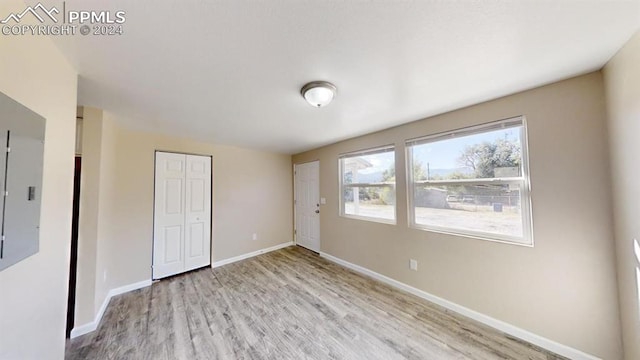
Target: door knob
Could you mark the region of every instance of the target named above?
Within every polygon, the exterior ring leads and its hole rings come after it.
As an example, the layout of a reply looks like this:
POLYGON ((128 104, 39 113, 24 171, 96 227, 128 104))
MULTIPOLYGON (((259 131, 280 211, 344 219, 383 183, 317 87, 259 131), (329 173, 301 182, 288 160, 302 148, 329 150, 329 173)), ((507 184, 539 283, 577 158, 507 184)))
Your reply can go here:
POLYGON ((320 213, 320 210, 316 210, 315 213, 318 214, 320 213))

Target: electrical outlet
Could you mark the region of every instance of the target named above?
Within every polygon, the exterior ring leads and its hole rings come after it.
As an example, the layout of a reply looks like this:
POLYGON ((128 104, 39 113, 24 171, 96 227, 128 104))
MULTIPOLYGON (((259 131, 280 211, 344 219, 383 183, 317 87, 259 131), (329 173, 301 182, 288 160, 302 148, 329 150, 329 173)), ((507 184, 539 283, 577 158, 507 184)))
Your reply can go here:
POLYGON ((410 260, 410 269, 414 271, 417 271, 418 269, 418 264, 417 260, 411 259, 410 260))
POLYGON ((257 233, 253 233, 252 238, 253 241, 258 240, 258 238, 257 233))

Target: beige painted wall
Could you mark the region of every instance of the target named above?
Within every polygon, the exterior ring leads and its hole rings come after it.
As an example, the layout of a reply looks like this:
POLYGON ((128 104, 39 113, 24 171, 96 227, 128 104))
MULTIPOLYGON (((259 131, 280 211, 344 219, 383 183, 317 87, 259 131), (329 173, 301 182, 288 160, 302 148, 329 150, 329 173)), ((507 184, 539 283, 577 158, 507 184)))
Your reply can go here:
POLYGON ((83 123, 82 146, 83 150, 81 176, 81 189, 78 231, 78 250, 76 296, 75 317, 74 322, 75 326, 85 324, 94 320, 96 311, 95 300, 97 243, 99 215, 100 163, 102 144, 102 133, 103 123, 101 110, 87 107, 83 109, 83 123))
POLYGON ((640 254, 634 254, 634 239, 640 240, 640 184, 638 180, 640 176, 640 160, 638 148, 638 136, 640 136, 640 32, 638 32, 604 68, 605 89, 607 101, 611 153, 616 243, 617 247, 618 277, 619 295, 625 355, 625 359, 640 359, 640 286, 640 254))
POLYGON ((557 342, 606 359, 618 359, 622 357, 612 234, 611 200, 603 86, 601 72, 583 76, 376 133, 352 139, 294 156, 293 163, 320 159, 320 194, 328 200, 322 209, 321 226, 321 250, 325 252, 557 342), (533 248, 441 234, 408 228, 404 144, 406 139, 510 117, 525 114, 528 125, 535 244, 533 248), (338 154, 383 145, 396 144, 397 226, 343 218, 338 215, 338 154), (409 258, 419 260, 419 272, 409 271, 409 258))
POLYGON ((279 244, 292 240, 292 193, 292 170, 289 156, 216 145, 167 136, 120 129, 117 146, 116 164, 110 198, 114 200, 110 215, 105 220, 105 231, 111 231, 105 238, 109 240, 109 263, 106 268, 110 276, 108 282, 110 289, 150 278, 153 218, 154 150, 190 153, 213 156, 213 229, 212 260, 218 261, 279 244), (251 241, 253 232, 258 234, 258 241, 251 241))
POLYGON ((118 169, 117 158, 119 129, 112 114, 103 111, 100 166, 100 187, 98 192, 99 200, 99 220, 97 228, 97 245, 95 271, 95 312, 99 310, 110 289, 124 285, 128 285, 129 283, 116 286, 111 286, 109 269, 119 266, 119 262, 129 257, 126 244, 116 252, 113 251, 113 238, 120 235, 116 232, 119 224, 113 222, 115 204, 120 200, 129 200, 118 196, 116 179, 122 176, 122 170, 118 169))
MULTIPOLYGON (((292 169, 290 156, 198 142, 192 140, 131 130, 118 124, 113 115, 104 111, 101 146, 99 196, 99 215, 95 272, 95 302, 86 306, 93 306, 94 317, 109 290, 151 278, 153 216, 154 152, 158 150, 199 154, 213 156, 213 229, 212 260, 218 261, 292 241, 292 169), (252 241, 252 233, 257 233, 258 241, 252 241)), ((92 317, 83 322, 93 321, 92 317)), ((84 324, 76 321, 76 326, 84 324)))
MULTIPOLYGON (((1 36, 0 41, 0 91, 46 118, 46 126, 39 252, 23 261, 0 272, 0 359, 60 359, 64 357, 66 310, 72 205, 77 75, 49 38, 38 36, 1 36)), ((22 1, 1 1, 0 13, 4 14, 25 9, 22 1)))
POLYGON ((79 224, 77 286, 76 291, 76 310, 74 326, 78 327, 93 321, 106 297, 109 290, 105 273, 109 257, 110 241, 109 227, 114 225, 109 221, 112 213, 114 199, 112 199, 113 193, 114 179, 118 176, 115 162, 116 156, 118 128, 112 115, 99 109, 84 106, 82 145, 83 149, 82 160, 81 187, 79 224))

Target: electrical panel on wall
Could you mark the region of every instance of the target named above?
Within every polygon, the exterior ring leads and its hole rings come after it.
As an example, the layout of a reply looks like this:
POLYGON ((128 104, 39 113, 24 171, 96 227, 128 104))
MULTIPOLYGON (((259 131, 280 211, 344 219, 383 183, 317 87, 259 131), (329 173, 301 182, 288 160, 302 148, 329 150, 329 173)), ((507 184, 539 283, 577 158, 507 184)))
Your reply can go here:
POLYGON ((0 271, 23 260, 39 251, 39 230, 44 148, 45 122, 44 118, 0 92, 0 237, 0 271))

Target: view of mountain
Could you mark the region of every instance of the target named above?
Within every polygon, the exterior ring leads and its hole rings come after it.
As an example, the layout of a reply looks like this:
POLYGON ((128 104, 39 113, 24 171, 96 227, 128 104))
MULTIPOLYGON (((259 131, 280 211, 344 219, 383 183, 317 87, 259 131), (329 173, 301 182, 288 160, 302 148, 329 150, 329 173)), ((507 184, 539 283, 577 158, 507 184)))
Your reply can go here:
MULTIPOLYGON (((466 167, 459 167, 461 168, 441 169, 429 169, 429 176, 432 177, 437 177, 446 178, 451 175, 456 173, 467 174, 471 174, 473 173, 473 169, 466 167)), ((425 174, 427 173, 426 169, 424 169, 425 174)))
MULTIPOLYGON (((467 167, 459 167, 461 168, 443 169, 429 169, 430 177, 446 178, 451 175, 456 173, 467 174, 472 174, 473 170, 467 167)), ((377 172, 369 173, 362 174, 361 172, 358 176, 358 183, 378 183, 383 181, 383 174, 382 170, 377 172)), ((423 169, 424 173, 427 173, 426 169, 423 169)))
POLYGON ((366 174, 362 174, 361 172, 358 176, 358 182, 363 183, 375 183, 382 182, 383 180, 383 172, 379 171, 381 172, 377 172, 366 174))

